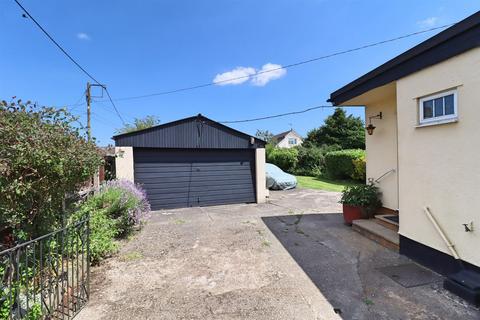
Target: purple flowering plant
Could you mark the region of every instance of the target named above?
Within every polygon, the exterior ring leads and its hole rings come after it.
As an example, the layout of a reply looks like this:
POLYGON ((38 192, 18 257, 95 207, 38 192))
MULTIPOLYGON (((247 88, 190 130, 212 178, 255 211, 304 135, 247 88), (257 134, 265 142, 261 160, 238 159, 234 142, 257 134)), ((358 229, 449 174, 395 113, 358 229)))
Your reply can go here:
POLYGON ((117 180, 111 180, 106 182, 101 185, 98 195, 102 200, 103 205, 109 213, 110 217, 116 219, 118 223, 117 224, 119 235, 125 235, 132 231, 133 227, 140 225, 150 217, 150 206, 147 199, 145 190, 139 185, 124 179, 119 179, 117 180))

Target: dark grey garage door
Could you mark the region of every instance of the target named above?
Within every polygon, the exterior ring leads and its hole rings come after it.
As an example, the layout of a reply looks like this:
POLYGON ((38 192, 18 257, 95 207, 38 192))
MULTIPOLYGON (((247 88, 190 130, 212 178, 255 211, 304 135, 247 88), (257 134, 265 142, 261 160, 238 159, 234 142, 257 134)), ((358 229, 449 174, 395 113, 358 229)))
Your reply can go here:
POLYGON ((254 150, 186 150, 164 149, 142 149, 134 148, 135 182, 142 184, 146 190, 148 198, 153 210, 197 206, 204 206, 235 203, 242 203, 255 202, 254 171, 254 150))

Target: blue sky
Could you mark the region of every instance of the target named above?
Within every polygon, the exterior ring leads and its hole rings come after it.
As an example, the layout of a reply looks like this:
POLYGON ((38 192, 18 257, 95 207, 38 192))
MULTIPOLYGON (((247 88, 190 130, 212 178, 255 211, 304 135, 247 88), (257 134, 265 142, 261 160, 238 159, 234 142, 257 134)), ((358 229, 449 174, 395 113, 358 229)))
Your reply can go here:
MULTIPOLYGON (((86 69, 107 86, 114 99, 157 92, 205 83, 232 75, 243 75, 274 65, 284 65, 433 27, 458 21, 480 9, 478 1, 408 1, 250 0, 206 0, 80 1, 22 0, 23 5, 86 69)), ((270 73, 271 77, 264 77, 236 84, 218 85, 191 91, 144 99, 116 102, 126 121, 152 114, 166 122, 201 113, 217 121, 243 119, 293 111, 325 103, 331 92, 398 54, 431 36, 434 32, 289 69, 284 74, 270 73)), ((14 96, 32 100, 44 105, 62 106, 84 101, 82 94, 88 79, 27 19, 21 17, 22 13, 13 0, 2 0, 0 4, 0 71, 0 98, 7 100, 14 96)), ((304 114, 231 126, 253 135, 257 129, 267 129, 275 133, 293 128, 302 134, 322 124, 324 119, 333 110, 325 109, 304 114)), ((121 123, 108 102, 93 103, 92 130, 101 145, 111 144, 110 138, 121 123)), ((70 108, 85 121, 85 106, 70 108)), ((348 112, 361 116, 364 110, 348 108, 348 112)))

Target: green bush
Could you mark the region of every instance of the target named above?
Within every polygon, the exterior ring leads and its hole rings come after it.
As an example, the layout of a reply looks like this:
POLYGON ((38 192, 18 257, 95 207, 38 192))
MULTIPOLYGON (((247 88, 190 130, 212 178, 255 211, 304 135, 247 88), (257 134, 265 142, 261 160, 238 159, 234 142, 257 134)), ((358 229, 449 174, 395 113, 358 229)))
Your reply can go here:
POLYGON ((360 171, 355 167, 354 161, 365 157, 365 151, 360 149, 346 149, 348 150, 343 150, 328 152, 325 156, 325 164, 327 176, 331 178, 338 179, 353 179, 354 177, 358 177, 360 171))
POLYGON ((102 158, 99 154, 94 142, 85 140, 84 131, 78 126, 77 118, 70 114, 66 110, 47 107, 39 107, 29 102, 18 101, 14 102, 0 101, 0 234, 4 228, 13 230, 16 239, 27 240, 44 234, 60 226, 62 219, 62 202, 66 194, 73 194, 91 177, 102 163, 102 158))
POLYGON ((365 182, 366 180, 366 162, 365 155, 361 157, 353 160, 352 161, 354 167, 354 171, 351 177, 354 180, 365 182))
POLYGON ((347 205, 354 206, 362 207, 364 215, 367 217, 371 217, 375 212, 379 208, 383 205, 380 199, 381 194, 378 188, 373 184, 366 184, 368 185, 363 185, 347 186, 342 193, 340 203, 347 205))
POLYGON ((297 165, 298 159, 298 150, 295 148, 270 148, 267 152, 266 162, 274 164, 283 170, 290 173, 294 172, 297 165))
POLYGON ((301 146, 297 148, 298 152, 296 169, 295 170, 295 174, 299 175, 312 176, 319 176, 322 172, 325 165, 325 153, 323 149, 314 146, 312 147, 305 147, 301 146))
POLYGON ((135 226, 141 225, 148 215, 150 211, 150 207, 146 199, 145 193, 138 185, 126 180, 114 180, 106 182, 102 185, 99 192, 93 196, 89 198, 79 206, 79 210, 73 214, 70 218, 71 223, 82 219, 89 215, 90 217, 90 250, 93 263, 97 263, 105 257, 110 255, 115 252, 117 248, 116 239, 126 237, 134 230, 135 226))

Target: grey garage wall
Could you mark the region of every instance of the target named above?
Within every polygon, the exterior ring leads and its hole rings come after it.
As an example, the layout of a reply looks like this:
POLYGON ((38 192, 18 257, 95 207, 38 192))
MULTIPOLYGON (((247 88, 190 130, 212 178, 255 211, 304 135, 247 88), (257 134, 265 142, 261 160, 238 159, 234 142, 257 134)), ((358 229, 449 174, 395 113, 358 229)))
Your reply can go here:
POLYGON ((265 142, 211 120, 202 116, 196 116, 135 132, 119 135, 114 137, 116 146, 148 147, 153 148, 197 148, 220 149, 248 149, 266 146, 265 142))
POLYGON ((195 150, 189 149, 156 149, 134 148, 135 182, 142 184, 146 190, 149 201, 153 210, 183 207, 216 205, 234 203, 247 203, 256 201, 255 178, 255 150, 241 149, 230 150, 200 149, 195 150))

